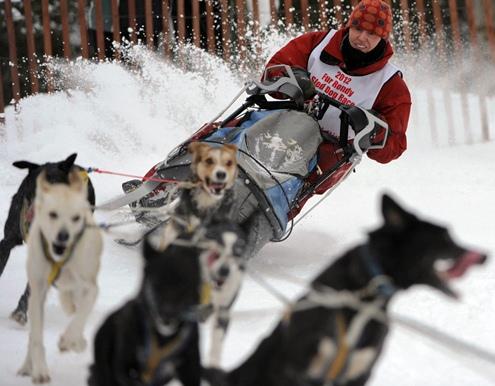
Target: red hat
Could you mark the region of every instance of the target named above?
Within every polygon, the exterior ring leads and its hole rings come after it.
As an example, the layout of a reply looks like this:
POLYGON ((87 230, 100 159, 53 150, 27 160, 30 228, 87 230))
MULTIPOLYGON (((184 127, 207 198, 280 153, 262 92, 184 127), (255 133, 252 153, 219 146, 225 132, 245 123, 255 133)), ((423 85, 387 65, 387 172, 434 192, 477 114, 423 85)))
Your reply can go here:
POLYGON ((382 0, 361 0, 354 8, 349 19, 348 26, 368 31, 384 39, 387 39, 392 29, 392 14, 390 6, 382 0))

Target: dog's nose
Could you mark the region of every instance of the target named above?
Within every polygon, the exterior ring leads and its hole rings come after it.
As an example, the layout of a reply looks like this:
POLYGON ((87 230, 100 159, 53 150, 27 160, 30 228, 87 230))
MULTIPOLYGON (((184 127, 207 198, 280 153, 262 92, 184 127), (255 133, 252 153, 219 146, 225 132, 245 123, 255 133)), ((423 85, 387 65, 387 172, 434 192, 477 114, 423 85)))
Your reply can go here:
POLYGON ((60 242, 64 242, 68 241, 69 237, 69 233, 65 230, 61 230, 58 234, 57 237, 57 241, 60 242))
POLYGON ((226 265, 222 265, 219 270, 219 272, 218 272, 220 277, 224 278, 228 276, 230 271, 229 267, 226 265))
POLYGON ((217 171, 216 175, 217 179, 222 180, 224 180, 226 177, 226 172, 222 171, 217 171))

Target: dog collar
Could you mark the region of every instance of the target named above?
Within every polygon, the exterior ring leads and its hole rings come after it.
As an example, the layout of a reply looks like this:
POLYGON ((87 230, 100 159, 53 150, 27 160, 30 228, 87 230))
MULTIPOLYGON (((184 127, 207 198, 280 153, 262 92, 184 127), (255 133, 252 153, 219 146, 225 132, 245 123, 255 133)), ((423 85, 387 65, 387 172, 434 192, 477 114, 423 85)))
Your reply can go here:
POLYGON ((86 224, 84 222, 82 229, 76 236, 73 243, 66 250, 61 260, 57 261, 53 258, 50 252, 48 243, 42 231, 40 229, 40 234, 43 253, 46 259, 51 265, 51 269, 47 279, 49 285, 53 285, 58 278, 63 267, 70 259, 76 246, 80 240, 86 228, 86 224))

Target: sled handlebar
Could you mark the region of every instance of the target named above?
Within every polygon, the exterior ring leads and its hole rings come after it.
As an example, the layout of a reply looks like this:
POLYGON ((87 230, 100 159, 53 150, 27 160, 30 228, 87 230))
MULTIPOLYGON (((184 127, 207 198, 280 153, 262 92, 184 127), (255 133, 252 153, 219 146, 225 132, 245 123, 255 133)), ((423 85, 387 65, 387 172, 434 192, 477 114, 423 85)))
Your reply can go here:
POLYGON ((341 111, 340 120, 341 120, 340 135, 340 144, 343 148, 347 143, 349 125, 356 132, 353 142, 353 146, 356 153, 361 156, 365 151, 373 149, 382 149, 385 145, 388 137, 389 127, 387 123, 372 113, 368 110, 358 106, 351 106, 343 103, 322 93, 317 93, 318 100, 315 114, 315 118, 321 120, 329 107, 333 106, 341 111), (382 142, 377 143, 371 143, 372 138, 380 128, 384 128, 385 132, 382 142))

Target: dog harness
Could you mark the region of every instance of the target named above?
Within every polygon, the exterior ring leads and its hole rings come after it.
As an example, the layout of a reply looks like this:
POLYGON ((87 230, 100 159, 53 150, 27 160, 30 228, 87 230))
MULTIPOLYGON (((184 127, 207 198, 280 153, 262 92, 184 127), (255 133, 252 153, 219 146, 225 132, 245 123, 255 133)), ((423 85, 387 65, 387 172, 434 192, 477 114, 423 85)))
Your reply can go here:
MULTIPOLYGON (((326 307, 335 310, 335 319, 334 335, 336 339, 336 350, 320 350, 311 361, 306 372, 306 376, 301 383, 315 385, 338 385, 345 380, 346 372, 363 331, 367 324, 372 320, 376 320, 384 324, 388 324, 388 320, 383 310, 384 305, 397 290, 390 278, 385 275, 366 244, 360 248, 360 255, 367 271, 370 275, 371 279, 366 287, 355 292, 345 291, 338 291, 326 286, 320 286, 316 288, 307 295, 308 304, 297 304, 292 308, 291 313, 313 307, 326 307), (355 310, 356 314, 347 321, 343 309, 355 310), (365 303, 362 299, 374 299, 365 303)), ((290 323, 290 313, 285 323, 290 323)))
POLYGON ((159 380, 157 378, 165 377, 166 374, 160 375, 160 370, 161 364, 167 360, 170 360, 174 357, 181 351, 185 344, 189 339, 191 329, 188 325, 180 331, 176 336, 167 343, 162 346, 159 345, 157 337, 153 332, 149 332, 149 342, 147 342, 147 358, 145 362, 144 368, 141 374, 141 378, 147 385, 152 384, 159 380))
POLYGON ((51 265, 51 269, 47 279, 49 286, 54 285, 55 287, 55 282, 58 278, 64 265, 69 261, 73 254, 74 249, 80 240, 85 230, 86 226, 87 225, 83 224, 83 228, 76 236, 73 243, 66 250, 64 254, 62 259, 58 261, 53 258, 50 252, 48 243, 42 232, 40 230, 41 241, 43 253, 46 259, 51 265))

